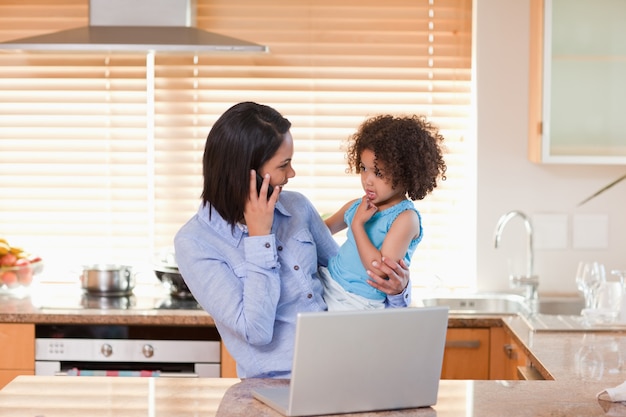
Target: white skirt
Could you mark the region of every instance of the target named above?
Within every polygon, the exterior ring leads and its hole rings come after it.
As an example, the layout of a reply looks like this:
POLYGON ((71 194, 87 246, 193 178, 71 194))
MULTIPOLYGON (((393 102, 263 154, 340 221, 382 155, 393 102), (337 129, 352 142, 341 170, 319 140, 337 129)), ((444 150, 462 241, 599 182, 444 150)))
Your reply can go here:
POLYGON ((373 300, 347 291, 338 283, 333 279, 327 267, 318 267, 318 274, 324 289, 323 296, 329 311, 364 310, 368 310, 385 308, 384 300, 373 300))

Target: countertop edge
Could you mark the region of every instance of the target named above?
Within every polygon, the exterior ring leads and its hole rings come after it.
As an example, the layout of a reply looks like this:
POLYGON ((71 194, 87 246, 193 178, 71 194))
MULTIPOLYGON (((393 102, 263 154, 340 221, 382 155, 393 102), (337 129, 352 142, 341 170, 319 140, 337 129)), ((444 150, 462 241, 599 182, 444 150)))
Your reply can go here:
POLYGON ((47 312, 31 313, 0 313, 0 323, 49 324, 92 324, 115 325, 125 324, 128 325, 170 325, 193 326, 216 326, 213 318, 205 312, 201 311, 179 311, 173 313, 136 312, 124 314, 105 312, 104 313, 97 310, 90 311, 84 310, 82 311, 69 313, 60 311, 51 313, 47 312))

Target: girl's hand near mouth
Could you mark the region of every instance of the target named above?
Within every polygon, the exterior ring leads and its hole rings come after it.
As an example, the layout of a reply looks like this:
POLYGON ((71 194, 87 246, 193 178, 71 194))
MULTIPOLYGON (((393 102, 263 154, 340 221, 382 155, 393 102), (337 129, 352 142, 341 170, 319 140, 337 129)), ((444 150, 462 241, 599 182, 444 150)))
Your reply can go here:
POLYGON ((356 225, 363 226, 366 222, 370 220, 371 218, 378 210, 377 206, 374 205, 366 195, 362 198, 362 202, 358 207, 352 222, 353 227, 356 225))

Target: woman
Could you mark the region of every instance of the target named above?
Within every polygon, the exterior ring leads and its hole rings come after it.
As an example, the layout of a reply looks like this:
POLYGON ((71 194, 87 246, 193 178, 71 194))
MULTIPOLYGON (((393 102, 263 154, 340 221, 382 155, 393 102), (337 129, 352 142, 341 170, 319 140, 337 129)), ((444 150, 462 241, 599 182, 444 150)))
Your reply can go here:
MULTIPOLYGON (((224 343, 237 363, 238 376, 242 378, 255 377, 288 378, 291 372, 296 316, 298 312, 327 310, 317 272, 318 266, 327 266, 330 258, 338 252, 338 246, 312 204, 302 194, 281 190, 295 174, 292 167, 293 141, 290 131, 291 123, 270 107, 251 102, 243 102, 231 107, 216 122, 207 137, 203 161, 204 182, 200 210, 178 232, 174 241, 178 267, 194 297, 213 318, 224 343), (264 178, 257 189, 257 172, 264 178)), ((371 285, 389 295, 387 305, 397 307, 408 305, 410 291, 408 270, 405 265, 385 260, 372 266, 370 273, 371 285)))

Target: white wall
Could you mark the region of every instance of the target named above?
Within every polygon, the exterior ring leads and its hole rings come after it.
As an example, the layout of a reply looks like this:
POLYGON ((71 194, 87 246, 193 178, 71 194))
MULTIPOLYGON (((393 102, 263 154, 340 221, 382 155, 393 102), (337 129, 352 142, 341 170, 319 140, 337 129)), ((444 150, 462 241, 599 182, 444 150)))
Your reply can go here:
POLYGON ((547 213, 559 214, 567 216, 568 232, 566 248, 560 249, 535 249, 535 271, 540 279, 540 294, 575 293, 574 275, 579 260, 592 258, 605 263, 607 269, 626 269, 626 180, 580 208, 578 203, 604 185, 626 173, 626 166, 572 165, 538 165, 527 160, 529 0, 475 0, 476 13, 475 30, 476 51, 477 151, 478 156, 477 173, 478 194, 477 201, 477 266, 478 286, 480 290, 508 290, 508 259, 525 257, 525 234, 520 218, 513 219, 505 229, 500 248, 495 250, 493 235, 499 216, 513 209, 521 210, 530 216, 547 213), (590 250, 574 249, 572 245, 572 216, 586 213, 608 215, 608 247, 590 250))

